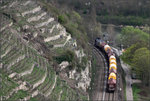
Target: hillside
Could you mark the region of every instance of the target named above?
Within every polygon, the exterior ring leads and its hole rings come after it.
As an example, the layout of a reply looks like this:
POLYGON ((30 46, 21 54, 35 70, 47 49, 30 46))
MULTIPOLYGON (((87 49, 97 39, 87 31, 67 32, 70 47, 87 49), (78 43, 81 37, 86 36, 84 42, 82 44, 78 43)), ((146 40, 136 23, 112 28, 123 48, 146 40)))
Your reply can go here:
POLYGON ((88 89, 91 80, 90 78, 89 71, 91 67, 91 63, 89 59, 87 60, 88 56, 84 52, 81 46, 77 44, 76 40, 71 37, 70 33, 66 32, 66 30, 61 24, 57 22, 53 16, 42 7, 38 1, 24 0, 10 0, 8 1, 3 1, 1 4, 0 17, 1 15, 0 22, 1 22, 0 29, 1 35, 0 39, 1 47, 1 56, 0 75, 2 83, 1 87, 0 96, 2 100, 16 100, 20 99, 29 100, 41 100, 47 99, 56 100, 79 100, 88 99, 87 89, 88 89))
POLYGON ((47 2, 53 2, 56 4, 60 4, 60 6, 64 6, 66 5, 75 10, 81 14, 86 17, 89 16, 94 17, 95 21, 97 21, 101 23, 108 24, 123 25, 135 25, 133 26, 139 25, 143 25, 147 24, 150 25, 150 11, 149 13, 150 7, 150 1, 148 0, 112 0, 81 0, 70 1, 62 0, 47 0, 47 2))
POLYGON ((126 75, 122 68, 122 61, 130 66, 129 70, 137 75, 139 80, 143 83, 137 84, 133 84, 133 95, 131 97, 142 100, 149 99, 149 92, 150 82, 149 78, 150 74, 149 63, 149 52, 150 14, 150 0, 73 0, 1 0, 0 3, 0 100, 13 101, 19 100, 38 101, 54 101, 66 101, 72 100, 76 101, 95 100, 125 100, 132 92, 128 90, 129 86, 132 90, 132 80, 126 80, 125 75, 130 77, 130 74, 126 75), (109 60, 107 54, 101 49, 94 47, 94 42, 97 37, 99 37, 108 43, 116 55, 117 63, 116 65, 117 69, 116 87, 114 93, 107 92, 107 86, 109 73, 109 60), (126 91, 126 87, 129 93, 126 91))

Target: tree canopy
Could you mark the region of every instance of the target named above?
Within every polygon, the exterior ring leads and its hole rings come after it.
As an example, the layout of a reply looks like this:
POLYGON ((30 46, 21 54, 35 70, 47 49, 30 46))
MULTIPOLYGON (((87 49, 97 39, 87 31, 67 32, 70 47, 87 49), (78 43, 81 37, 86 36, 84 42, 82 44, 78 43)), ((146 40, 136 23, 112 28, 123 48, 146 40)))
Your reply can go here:
POLYGON ((149 42, 150 36, 148 33, 144 32, 141 30, 140 29, 129 26, 128 26, 124 28, 123 28, 121 32, 121 38, 123 43, 126 48, 128 46, 126 45, 131 46, 132 44, 141 43, 144 45, 147 45, 147 47, 149 42))
POLYGON ((136 28, 130 27, 127 27, 123 28, 121 33, 122 41, 124 45, 127 49, 126 50, 121 57, 126 63, 130 64, 132 69, 140 78, 145 86, 150 86, 150 54, 149 43, 150 39, 148 38, 150 38, 148 33, 144 32, 141 30, 136 28))

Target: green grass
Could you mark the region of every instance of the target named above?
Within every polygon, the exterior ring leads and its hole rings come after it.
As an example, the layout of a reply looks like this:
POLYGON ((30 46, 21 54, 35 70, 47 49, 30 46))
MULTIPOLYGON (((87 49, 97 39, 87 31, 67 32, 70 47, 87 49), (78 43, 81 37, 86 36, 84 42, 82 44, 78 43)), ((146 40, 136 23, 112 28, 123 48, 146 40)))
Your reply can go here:
POLYGON ((97 70, 96 66, 97 67, 99 67, 95 64, 97 64, 96 57, 97 56, 93 55, 92 68, 91 73, 92 71, 92 76, 90 86, 89 88, 92 88, 90 89, 88 89, 89 94, 91 95, 92 94, 93 84, 95 78, 95 74, 97 70))
POLYGON ((134 101, 140 100, 139 99, 139 94, 138 93, 142 90, 140 89, 139 88, 136 84, 133 84, 132 87, 133 93, 133 97, 134 101))
POLYGON ((58 100, 58 95, 59 97, 60 92, 62 89, 61 84, 62 84, 59 78, 57 78, 57 81, 54 89, 53 90, 52 94, 50 95, 53 100, 58 100))
POLYGON ((35 98, 32 98, 28 101, 38 101, 38 99, 34 97, 35 98))
POLYGON ((31 74, 29 75, 27 75, 23 76, 24 80, 28 81, 31 85, 32 84, 36 82, 42 78, 45 72, 44 70, 40 68, 35 66, 31 74))
POLYGON ((87 96, 80 95, 80 97, 82 100, 83 101, 87 101, 88 100, 87 96))
POLYGON ((125 99, 125 101, 127 101, 126 94, 126 81, 124 81, 123 86, 124 93, 125 99))
POLYGON ((9 99, 10 100, 15 100, 22 99, 30 94, 27 93, 27 91, 19 90, 18 92, 12 95, 9 99))
POLYGON ((1 96, 5 96, 13 89, 19 85, 7 76, 9 75, 7 75, 1 71, 0 72, 0 76, 2 80, 1 84, 0 95, 1 96))
POLYGON ((26 58, 22 60, 12 66, 11 67, 12 72, 13 71, 17 71, 19 68, 23 67, 27 61, 29 59, 27 58, 26 58), (17 70, 16 70, 16 69, 17 69, 17 70))

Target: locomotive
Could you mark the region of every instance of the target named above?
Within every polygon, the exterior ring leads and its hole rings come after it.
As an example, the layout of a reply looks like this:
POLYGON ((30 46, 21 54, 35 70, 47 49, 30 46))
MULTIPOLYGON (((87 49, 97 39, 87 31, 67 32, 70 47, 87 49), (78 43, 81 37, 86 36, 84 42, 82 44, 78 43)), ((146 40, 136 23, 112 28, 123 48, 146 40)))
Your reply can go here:
POLYGON ((115 54, 112 49, 105 41, 100 38, 96 38, 95 41, 94 45, 98 48, 101 49, 102 52, 106 55, 108 63, 108 72, 107 76, 108 74, 107 83, 107 91, 112 92, 114 92, 116 88, 117 74, 117 63, 115 54))

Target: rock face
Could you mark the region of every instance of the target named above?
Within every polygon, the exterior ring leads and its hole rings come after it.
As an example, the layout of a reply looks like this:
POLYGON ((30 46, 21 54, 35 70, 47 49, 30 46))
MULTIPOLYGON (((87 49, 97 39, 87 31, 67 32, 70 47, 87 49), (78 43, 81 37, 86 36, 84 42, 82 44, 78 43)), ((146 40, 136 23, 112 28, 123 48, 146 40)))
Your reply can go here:
MULTIPOLYGON (((5 79, 1 82, 5 85, 0 92, 2 100, 17 100, 21 99, 28 100, 34 98, 39 101, 46 99, 55 100, 82 100, 83 96, 86 98, 88 97, 83 95, 73 89, 82 88, 85 92, 88 87, 90 83, 89 70, 91 68, 91 64, 92 63, 88 62, 85 70, 80 73, 76 72, 69 76, 66 75, 67 81, 64 82, 56 73, 53 67, 53 60, 49 61, 52 54, 57 54, 57 50, 61 49, 65 49, 67 48, 75 51, 80 63, 82 58, 86 55, 82 50, 81 52, 76 49, 77 43, 72 38, 70 34, 66 32, 65 28, 58 23, 52 16, 42 9, 38 1, 30 0, 7 0, 2 2, 0 10, 4 13, 0 13, 1 18, 0 19, 1 23, 0 27, 0 31, 1 37, 0 36, 1 48, 1 57, 0 70, 2 73, 2 75, 5 79), (73 78, 78 84, 77 88, 72 89, 70 85, 67 85, 68 81, 70 81, 68 77, 73 78), (19 90, 23 90, 25 92, 25 96, 15 99, 14 95, 15 96, 21 92, 23 92, 19 90), (80 76, 75 77, 76 74, 80 76), (11 92, 15 92, 14 94, 11 92)), ((69 64, 68 60, 60 64, 61 70, 65 69, 69 64)))
POLYGON ((87 90, 90 85, 91 79, 89 75, 90 70, 89 72, 89 70, 91 66, 91 62, 90 60, 87 64, 87 65, 84 71, 81 71, 79 82, 78 81, 77 87, 83 89, 85 92, 87 90))

